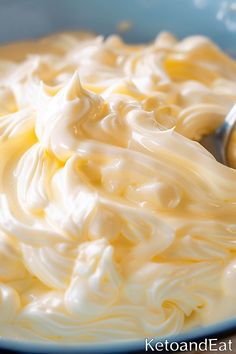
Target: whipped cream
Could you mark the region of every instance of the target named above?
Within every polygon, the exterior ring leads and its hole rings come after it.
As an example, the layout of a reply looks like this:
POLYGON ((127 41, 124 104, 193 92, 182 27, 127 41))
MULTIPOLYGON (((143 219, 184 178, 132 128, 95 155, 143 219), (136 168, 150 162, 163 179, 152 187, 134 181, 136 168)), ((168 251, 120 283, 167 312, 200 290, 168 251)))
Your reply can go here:
POLYGON ((38 41, 12 44, 0 48, 0 149, 1 153, 0 176, 0 336, 4 338, 61 342, 94 342, 123 340, 175 334, 185 330, 236 315, 236 171, 220 164, 197 141, 203 134, 214 131, 221 123, 236 99, 236 63, 221 51, 208 38, 196 36, 179 41, 169 33, 161 33, 154 42, 144 45, 127 45, 118 36, 102 37, 84 33, 67 33, 52 36, 38 41))

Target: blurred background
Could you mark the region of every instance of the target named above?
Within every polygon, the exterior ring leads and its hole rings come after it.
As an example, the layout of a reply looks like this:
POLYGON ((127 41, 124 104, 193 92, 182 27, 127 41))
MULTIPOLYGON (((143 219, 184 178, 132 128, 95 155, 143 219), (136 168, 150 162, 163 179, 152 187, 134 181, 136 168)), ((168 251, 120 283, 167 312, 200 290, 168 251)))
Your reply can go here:
POLYGON ((0 0, 0 42, 5 42, 28 38, 33 38, 57 31, 83 29, 91 30, 106 35, 113 33, 121 33, 125 40, 135 42, 142 42, 153 39, 160 30, 167 30, 173 32, 180 38, 187 35, 196 34, 208 35, 224 49, 236 55, 236 0, 118 0, 4 0, 0 0))

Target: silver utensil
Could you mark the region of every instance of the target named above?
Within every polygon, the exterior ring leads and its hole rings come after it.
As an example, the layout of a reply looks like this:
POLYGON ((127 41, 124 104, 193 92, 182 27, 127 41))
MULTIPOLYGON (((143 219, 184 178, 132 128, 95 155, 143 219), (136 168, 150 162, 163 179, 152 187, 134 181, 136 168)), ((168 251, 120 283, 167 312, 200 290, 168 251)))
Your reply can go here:
POLYGON ((236 103, 227 115, 225 119, 223 124, 213 133, 202 137, 202 139, 198 142, 207 149, 216 159, 218 161, 223 164, 236 169, 236 103), (233 149, 233 144, 235 145, 233 149))

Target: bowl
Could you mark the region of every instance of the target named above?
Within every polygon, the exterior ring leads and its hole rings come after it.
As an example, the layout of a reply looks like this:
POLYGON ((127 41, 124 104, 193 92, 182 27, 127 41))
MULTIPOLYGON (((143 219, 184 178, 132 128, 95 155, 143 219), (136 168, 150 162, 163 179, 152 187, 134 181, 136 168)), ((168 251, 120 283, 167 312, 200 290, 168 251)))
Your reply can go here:
MULTIPOLYGON (((234 0, 174 0, 121 0, 117 1, 105 0, 49 0, 45 1, 25 0, 0 0, 0 43, 39 37, 54 32, 66 30, 89 30, 106 35, 117 32, 120 23, 127 20, 131 25, 131 29, 122 33, 122 37, 129 42, 143 42, 152 40, 160 30, 172 31, 179 38, 194 34, 206 35, 216 42, 219 46, 236 58, 236 13, 234 0)), ((41 343, 28 343, 19 341, 0 339, 0 353, 16 352, 33 353, 63 353, 67 354, 78 353, 142 353, 146 349, 144 340, 107 344, 69 345, 41 343)), ((236 317, 222 322, 192 330, 188 332, 167 338, 158 338, 159 341, 169 340, 174 342, 191 341, 199 341, 205 337, 222 338, 236 332, 236 317)))

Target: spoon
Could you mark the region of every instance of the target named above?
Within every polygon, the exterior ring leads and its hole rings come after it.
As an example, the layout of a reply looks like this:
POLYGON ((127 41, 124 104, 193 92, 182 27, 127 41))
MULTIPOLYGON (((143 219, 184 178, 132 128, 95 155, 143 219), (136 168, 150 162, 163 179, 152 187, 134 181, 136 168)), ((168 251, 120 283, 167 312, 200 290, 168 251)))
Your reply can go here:
POLYGON ((205 136, 198 142, 203 146, 215 157, 217 161, 227 166, 231 167, 236 168, 236 103, 227 115, 223 123, 215 132, 205 136), (232 148, 233 141, 235 144, 235 149, 230 149, 230 144, 232 148))

